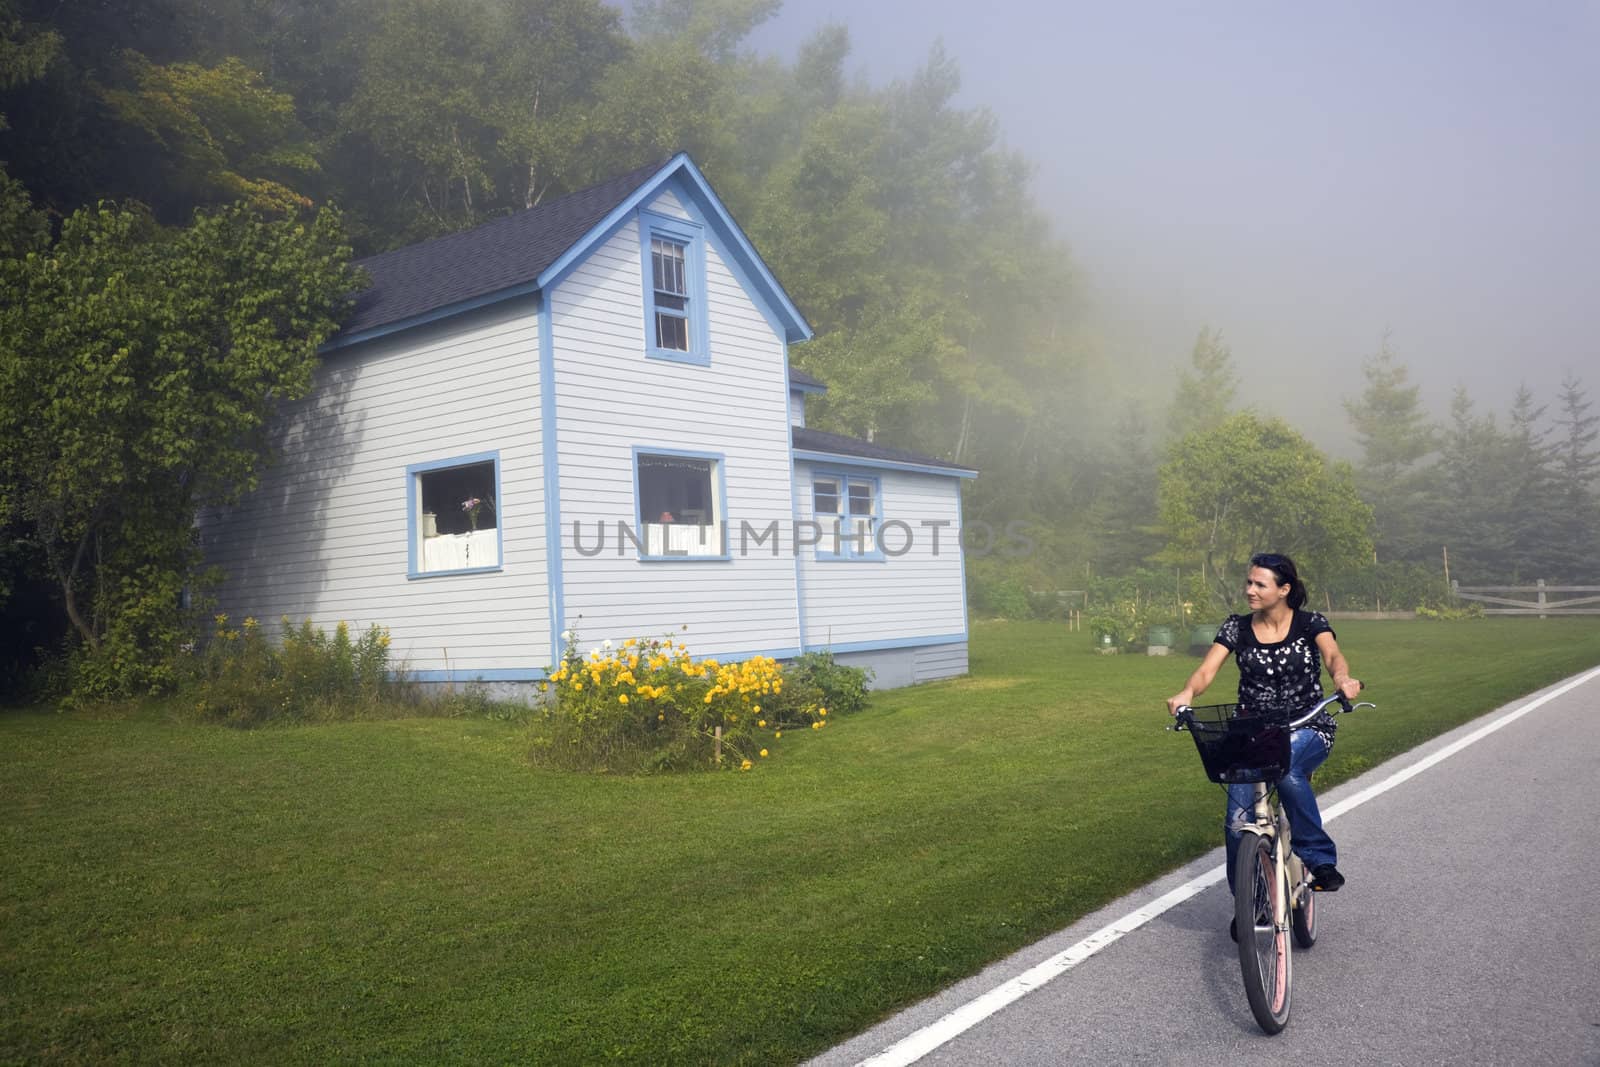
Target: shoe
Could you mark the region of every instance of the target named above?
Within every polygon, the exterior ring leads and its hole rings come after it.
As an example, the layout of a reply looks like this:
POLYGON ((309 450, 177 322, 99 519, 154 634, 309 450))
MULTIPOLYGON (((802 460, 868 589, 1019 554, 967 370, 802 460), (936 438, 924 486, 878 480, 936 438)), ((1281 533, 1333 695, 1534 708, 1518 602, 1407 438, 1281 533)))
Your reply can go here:
POLYGON ((1341 888, 1345 882, 1345 878, 1332 863, 1317 865, 1313 870, 1312 890, 1322 892, 1334 892, 1341 888))
POLYGON ((1230 920, 1229 932, 1231 940, 1236 943, 1238 942, 1236 919, 1237 918, 1230 920))

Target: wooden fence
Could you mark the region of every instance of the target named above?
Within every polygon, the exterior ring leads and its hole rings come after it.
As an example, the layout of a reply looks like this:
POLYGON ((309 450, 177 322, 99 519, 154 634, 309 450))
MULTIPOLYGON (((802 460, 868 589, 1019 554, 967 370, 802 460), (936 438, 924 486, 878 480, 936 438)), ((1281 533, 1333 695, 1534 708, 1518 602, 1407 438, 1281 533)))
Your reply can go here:
POLYGON ((1485 604, 1485 615, 1535 615, 1539 616, 1600 614, 1600 586, 1553 586, 1540 579, 1535 585, 1464 587, 1453 579, 1451 583, 1452 593, 1457 599, 1485 604), (1506 594, 1522 594, 1520 599, 1506 594))

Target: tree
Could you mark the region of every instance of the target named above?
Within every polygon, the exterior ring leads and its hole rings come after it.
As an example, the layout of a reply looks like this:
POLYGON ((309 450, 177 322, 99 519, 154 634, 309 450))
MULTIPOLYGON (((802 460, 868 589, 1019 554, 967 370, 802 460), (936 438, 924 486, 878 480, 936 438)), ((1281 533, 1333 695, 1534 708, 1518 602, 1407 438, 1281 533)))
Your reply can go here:
POLYGON ((1508 521, 1511 488, 1504 473, 1505 437, 1492 414, 1479 415, 1465 388, 1458 387, 1451 398, 1450 419, 1441 437, 1440 455, 1431 476, 1437 487, 1436 506, 1430 510, 1428 528, 1438 543, 1448 548, 1455 574, 1479 581, 1510 577, 1513 569, 1512 550, 1514 536, 1508 521))
POLYGON ((88 691, 129 691, 160 683, 178 634, 178 596, 197 561, 193 531, 198 508, 232 502, 253 486, 267 452, 267 426, 279 400, 305 395, 320 345, 334 331, 356 285, 336 215, 325 210, 312 221, 263 221, 241 206, 198 215, 187 229, 166 232, 142 209, 103 206, 69 216, 55 246, 0 260, 0 386, 0 526, 28 540, 54 577, 64 611, 89 655, 88 691))
POLYGON ((1169 562, 1204 567, 1215 597, 1222 604, 1234 602, 1250 556, 1257 551, 1278 551, 1293 555, 1305 573, 1326 575, 1371 558, 1372 511, 1358 496, 1350 466, 1332 462, 1283 421, 1243 412, 1212 429, 1197 431, 1175 442, 1159 477, 1160 514, 1166 535, 1169 562))
POLYGON ((1345 399, 1344 406, 1363 454, 1358 469, 1358 484, 1365 498, 1373 505, 1376 517, 1378 550, 1386 558, 1419 559, 1425 543, 1418 504, 1427 494, 1420 463, 1437 448, 1437 435, 1420 402, 1420 388, 1410 382, 1407 367, 1395 360, 1386 340, 1379 352, 1364 363, 1366 386, 1358 399, 1345 399))
POLYGON ((129 130, 125 166, 134 177, 128 186, 132 195, 162 218, 179 219, 198 207, 239 201, 266 213, 287 214, 312 205, 309 198, 292 188, 319 167, 306 133, 296 120, 292 98, 272 90, 240 60, 231 57, 213 68, 189 63, 157 66, 134 54, 126 58, 135 84, 129 88, 105 90, 104 100, 129 130))
POLYGON ((1519 579, 1545 577, 1553 564, 1551 556, 1551 524, 1555 517, 1555 476, 1552 467, 1554 452, 1547 442, 1548 431, 1540 425, 1546 408, 1535 403, 1532 393, 1522 385, 1513 399, 1499 467, 1504 484, 1505 524, 1510 540, 1510 562, 1513 575, 1519 579))
POLYGON ((1223 341, 1220 331, 1205 326, 1200 332, 1192 349, 1189 368, 1180 373, 1167 425, 1174 439, 1181 439, 1195 432, 1210 430, 1226 420, 1233 408, 1238 378, 1232 363, 1231 351, 1223 341))
POLYGON ((1561 434, 1554 444, 1554 503, 1549 528, 1553 577, 1568 581, 1591 582, 1600 575, 1600 502, 1595 492, 1600 478, 1600 450, 1595 447, 1600 435, 1600 416, 1589 413, 1591 406, 1579 379, 1570 372, 1562 380, 1556 424, 1561 434))

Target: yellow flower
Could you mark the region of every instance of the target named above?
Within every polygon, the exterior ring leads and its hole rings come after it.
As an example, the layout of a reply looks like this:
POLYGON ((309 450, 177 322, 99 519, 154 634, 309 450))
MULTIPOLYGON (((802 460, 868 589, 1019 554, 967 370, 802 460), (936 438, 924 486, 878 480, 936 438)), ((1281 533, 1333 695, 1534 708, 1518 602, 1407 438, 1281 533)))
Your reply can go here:
POLYGON ((246 617, 243 621, 243 625, 246 630, 252 630, 256 628, 259 622, 253 617, 246 617))
POLYGON ((811 728, 814 730, 821 728, 822 724, 820 721, 811 723, 811 728))
POLYGON ((215 615, 215 621, 218 626, 222 626, 227 623, 229 616, 224 613, 219 613, 215 615))
POLYGON ((757 725, 761 728, 765 728, 767 724, 764 719, 758 721, 757 725))
POLYGON ((742 761, 741 768, 742 771, 748 771, 752 766, 751 760, 746 759, 742 761))
POLYGON ((781 738, 783 732, 779 731, 775 731, 775 739, 781 738))
POLYGON ((753 707, 753 711, 759 714, 761 710, 759 703, 753 707))
POLYGON ((769 754, 767 749, 760 749, 760 756, 765 759, 769 754))
POLYGON ((829 713, 825 707, 819 709, 819 714, 824 717, 829 713))
POLYGON ((664 713, 658 713, 658 721, 664 721, 664 713))
POLYGON ((574 689, 577 691, 581 691, 584 687, 583 681, 574 681, 574 689))
POLYGON ((628 702, 628 696, 625 694, 619 694, 618 699, 620 704, 626 705, 628 702))

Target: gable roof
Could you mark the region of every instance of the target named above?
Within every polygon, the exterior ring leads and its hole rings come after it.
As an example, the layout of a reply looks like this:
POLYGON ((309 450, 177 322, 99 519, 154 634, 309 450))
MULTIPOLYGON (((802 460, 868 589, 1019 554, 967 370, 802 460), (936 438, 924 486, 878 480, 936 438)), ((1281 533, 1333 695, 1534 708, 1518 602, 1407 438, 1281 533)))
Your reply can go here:
POLYGON ((811 375, 790 365, 788 369, 788 380, 791 389, 803 392, 814 392, 818 393, 828 391, 825 383, 811 375))
POLYGON ((855 438, 799 426, 791 426, 792 442, 796 458, 824 461, 844 459, 858 461, 858 465, 916 469, 925 472, 967 478, 976 477, 978 472, 974 468, 900 449, 891 448, 855 438))
POLYGON ((543 289, 561 277, 570 266, 675 178, 701 209, 710 227, 722 237, 725 251, 771 304, 786 341, 809 339, 810 328, 688 156, 681 153, 669 161, 648 166, 591 187, 459 233, 447 235, 356 261, 371 278, 371 285, 357 296, 355 309, 328 347, 341 347, 543 289))

